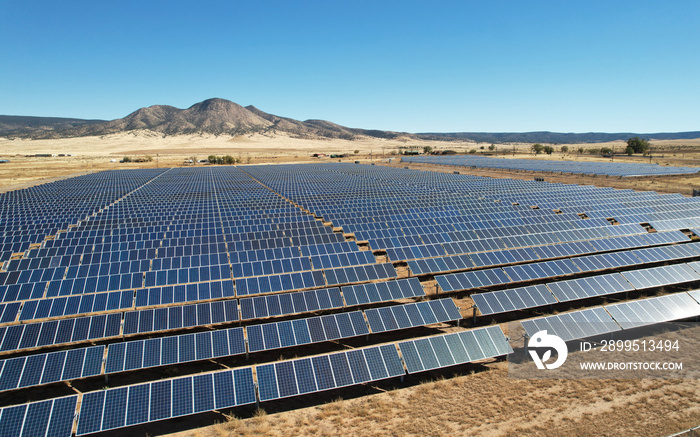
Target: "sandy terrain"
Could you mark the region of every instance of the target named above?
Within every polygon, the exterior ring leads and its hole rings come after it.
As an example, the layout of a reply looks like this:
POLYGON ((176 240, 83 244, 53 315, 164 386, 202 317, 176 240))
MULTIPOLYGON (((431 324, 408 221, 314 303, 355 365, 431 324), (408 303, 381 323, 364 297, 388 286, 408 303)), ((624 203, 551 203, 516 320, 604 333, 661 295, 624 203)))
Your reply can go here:
MULTIPOLYGON (((313 140, 293 138, 283 135, 267 136, 258 134, 240 137, 206 135, 164 136, 150 132, 139 131, 105 136, 54 140, 9 140, 0 138, 0 157, 11 161, 0 165, 0 191, 25 187, 29 184, 49 181, 55 178, 109 169, 183 166, 188 159, 204 159, 209 155, 231 155, 242 163, 327 162, 330 158, 312 158, 313 153, 345 153, 349 156, 342 160, 379 163, 393 157, 396 165, 406 166, 398 161, 397 153, 405 149, 422 150, 425 145, 437 150, 451 149, 462 152, 475 151, 488 154, 490 145, 465 142, 416 141, 403 138, 393 140, 369 139, 351 141, 343 140, 313 140), (133 158, 151 156, 153 161, 144 163, 118 163, 124 155, 133 158), (41 153, 73 155, 69 157, 25 157, 41 153)), ((691 176, 643 178, 632 181, 623 179, 541 173, 470 169, 469 173, 485 176, 529 179, 540 175, 548 181, 651 190, 662 192, 679 192, 690 195, 693 188, 700 187, 700 178, 691 176)), ((529 144, 497 145, 495 152, 501 157, 551 160, 557 159, 607 162, 611 159, 587 154, 580 155, 576 152, 581 146, 585 150, 609 147, 619 151, 623 149, 623 142, 569 146, 569 153, 560 153, 560 144, 555 147, 557 152, 550 156, 545 155, 533 156, 529 144)), ((653 162, 665 165, 688 166, 700 166, 700 139, 652 142, 653 162)), ((441 171, 468 171, 462 167, 410 164, 411 167, 441 171)), ((649 162, 648 158, 640 156, 616 156, 615 161, 636 162, 649 162)))

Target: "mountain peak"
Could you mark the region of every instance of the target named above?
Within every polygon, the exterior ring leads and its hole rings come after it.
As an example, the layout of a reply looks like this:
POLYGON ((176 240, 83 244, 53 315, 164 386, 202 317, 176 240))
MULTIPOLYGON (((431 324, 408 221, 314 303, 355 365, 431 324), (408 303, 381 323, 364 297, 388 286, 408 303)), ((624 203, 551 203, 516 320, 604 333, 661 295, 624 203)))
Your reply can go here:
POLYGON ((211 98, 195 104, 188 108, 188 110, 201 111, 227 111, 245 109, 240 105, 228 100, 220 98, 211 98))
MULTIPOLYGON (((294 137, 310 139, 317 138, 332 138, 353 139, 357 135, 367 135, 385 138, 393 136, 393 133, 347 128, 330 122, 319 120, 308 120, 304 122, 267 113, 251 105, 244 107, 234 102, 221 98, 210 98, 183 110, 169 105, 156 105, 140 108, 123 118, 105 122, 97 122, 76 126, 55 123, 55 129, 52 125, 36 128, 19 126, 8 123, 7 132, 11 135, 34 138, 45 138, 95 136, 138 130, 148 130, 169 135, 200 133, 225 134, 233 136, 254 133, 285 133, 294 137)), ((0 122, 0 133, 3 133, 2 124, 0 122)))

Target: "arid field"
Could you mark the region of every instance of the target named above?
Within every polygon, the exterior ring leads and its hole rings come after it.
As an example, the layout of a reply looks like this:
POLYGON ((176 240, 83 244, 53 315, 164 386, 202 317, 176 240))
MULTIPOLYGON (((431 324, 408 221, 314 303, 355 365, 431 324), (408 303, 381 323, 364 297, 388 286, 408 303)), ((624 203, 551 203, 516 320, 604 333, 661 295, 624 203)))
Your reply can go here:
MULTIPOLYGON (((394 380, 289 400, 265 403, 258 409, 240 409, 233 415, 209 413, 134 429, 137 434, 189 436, 295 436, 318 435, 460 436, 464 435, 509 436, 514 435, 573 436, 662 436, 700 425, 700 380, 517 380, 508 378, 506 362, 490 361, 409 377, 402 383, 394 380), (193 422, 202 428, 192 429, 193 422)), ((399 161, 398 152, 407 149, 421 150, 425 147, 462 152, 488 153, 489 144, 407 140, 305 140, 281 135, 236 137, 207 135, 163 136, 146 132, 54 140, 0 140, 0 158, 11 161, 0 165, 0 190, 7 191, 72 175, 111 169, 183 166, 190 159, 204 159, 209 155, 231 155, 243 164, 258 164, 326 162, 331 158, 313 158, 313 153, 345 153, 344 162, 358 160, 379 165, 407 166, 399 161), (149 155, 153 161, 142 163, 119 163, 123 157, 139 158, 149 155), (30 157, 35 154, 68 154, 72 156, 30 157)), ((651 178, 615 178, 459 168, 459 172, 491 177, 531 179, 540 175, 547 181, 688 194, 700 185, 700 176, 660 176, 651 178)), ((652 161, 663 165, 700 166, 700 140, 652 141, 652 161)), ((578 148, 614 147, 618 151, 624 150, 624 142, 602 144, 568 145, 569 153, 561 153, 559 144, 554 155, 535 158, 595 161, 607 161, 611 159, 577 153, 578 148)), ((532 157, 529 144, 497 145, 495 152, 518 158, 532 157)), ((453 172, 456 168, 434 165, 409 164, 414 169, 453 172)), ((615 160, 649 163, 649 158, 615 156, 615 160)), ((457 302, 462 309, 470 306, 466 300, 457 302)), ((105 435, 125 435, 123 429, 105 435)), ((463 309, 463 316, 469 317, 472 312, 463 309)))

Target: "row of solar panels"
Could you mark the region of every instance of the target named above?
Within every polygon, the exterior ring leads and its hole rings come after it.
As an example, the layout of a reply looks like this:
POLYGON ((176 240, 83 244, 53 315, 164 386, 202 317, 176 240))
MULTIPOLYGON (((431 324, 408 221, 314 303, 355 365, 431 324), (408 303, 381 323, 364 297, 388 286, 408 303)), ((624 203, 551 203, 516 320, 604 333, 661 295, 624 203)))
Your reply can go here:
MULTIPOLYGON (((604 218, 591 218, 583 220, 577 215, 572 213, 555 215, 556 219, 546 223, 537 223, 473 229, 463 229, 468 222, 466 216, 456 215, 456 211, 431 211, 425 213, 427 217, 435 219, 439 217, 441 224, 420 223, 426 219, 419 220, 404 220, 385 222, 363 222, 355 224, 348 224, 348 230, 356 233, 355 237, 359 240, 368 240, 363 235, 371 235, 376 238, 395 237, 412 235, 433 234, 444 233, 449 240, 456 241, 461 241, 508 236, 516 236, 600 227, 607 227, 611 224, 604 218)), ((498 213, 499 218, 508 221, 522 218, 522 212, 511 211, 498 213)), ((345 219, 359 219, 359 217, 349 216, 345 219)))
POLYGON ((77 436, 208 411, 225 409, 254 403, 258 400, 267 401, 351 386, 433 369, 505 355, 513 352, 499 327, 483 328, 399 343, 375 346, 286 361, 170 379, 85 393, 81 397, 80 407, 76 410, 78 395, 2 408, 0 412, 0 431, 4 435, 31 435, 70 436, 77 416, 77 436), (399 357, 399 349, 404 358, 399 357))
POLYGON ((479 267, 503 265, 519 262, 553 258, 567 257, 598 252, 681 242, 687 242, 688 238, 681 231, 671 231, 662 233, 648 234, 650 236, 634 236, 603 240, 593 240, 571 243, 565 243, 527 248, 505 250, 432 258, 409 260, 407 265, 414 275, 439 273, 479 267))
MULTIPOLYGON (((227 297, 253 295, 320 287, 362 282, 384 279, 395 278, 397 274, 391 263, 382 263, 322 270, 307 271, 238 279, 235 281, 236 287, 235 295, 232 281, 215 281, 222 275, 207 275, 207 278, 197 277, 201 282, 195 284, 179 285, 188 289, 200 289, 199 296, 193 300, 209 299, 206 295, 210 294, 214 297, 227 297)), ((125 274, 96 278, 85 278, 54 280, 46 282, 6 285, 0 286, 1 301, 6 302, 21 300, 47 298, 85 294, 105 294, 99 292, 117 289, 141 288, 140 278, 141 274, 125 274)), ((160 286, 175 285, 166 280, 160 285, 157 281, 145 284, 149 289, 160 286)), ((208 272, 218 271, 218 268, 211 268, 208 272)), ((53 274, 60 274, 60 269, 56 269, 53 274)), ((45 273, 51 274, 50 268, 45 273)), ((190 295, 188 290, 188 301, 190 295)))
MULTIPOLYGON (((92 240, 79 240, 78 244, 91 244, 146 240, 168 240, 176 238, 194 238, 183 243, 188 244, 200 244, 220 241, 218 236, 212 241, 212 236, 221 235, 219 227, 211 228, 187 229, 181 226, 175 226, 171 224, 155 224, 147 226, 134 226, 126 228, 116 228, 110 227, 85 229, 81 226, 55 235, 60 239, 94 239, 92 240), (127 236, 127 240, 120 239, 127 236)), ((273 228, 257 231, 233 232, 234 238, 265 239, 313 234, 332 233, 332 229, 314 221, 306 221, 306 226, 302 221, 300 226, 289 227, 285 229, 273 228), (307 226, 311 223, 315 226, 307 226)), ((275 215, 274 210, 265 210, 265 212, 252 216, 246 213, 246 218, 270 217, 275 215)), ((161 216, 154 216, 152 223, 163 223, 166 219, 170 219, 174 216, 169 212, 165 217, 161 216)), ((23 233, 15 231, 11 235, 22 237, 29 235, 41 235, 37 232, 23 233)), ((209 223, 218 223, 222 221, 218 214, 205 221, 209 223)), ((292 212, 299 212, 294 206, 286 209, 292 212)), ((89 223, 94 224, 100 221, 92 220, 89 223)))
MULTIPOLYGON (((159 257, 165 257, 170 253, 175 254, 179 247, 184 255, 196 255, 202 253, 222 253, 228 251, 234 252, 272 249, 286 247, 294 247, 312 245, 337 243, 345 241, 342 235, 334 233, 332 234, 308 235, 266 240, 248 240, 201 244, 188 244, 184 241, 177 241, 178 245, 162 246, 161 240, 145 240, 117 243, 90 245, 92 244, 78 245, 69 240, 49 240, 42 243, 42 248, 49 248, 76 247, 72 253, 112 252, 119 251, 148 249, 150 254, 157 253, 159 257)), ((223 234, 223 240, 231 240, 230 234, 223 234)), ((12 243, 26 246, 22 251, 29 249, 28 243, 12 243)))
MULTIPOLYGON (((29 254, 23 258, 8 261, 3 268, 9 272, 0 276, 0 285, 14 283, 37 282, 37 275, 43 276, 42 269, 69 267, 65 273, 67 278, 71 278, 153 271, 227 264, 229 260, 226 253, 216 253, 184 256, 184 247, 181 253, 166 251, 164 258, 153 258, 159 254, 147 249, 124 251, 87 253, 83 254, 66 254, 58 255, 58 249, 48 252, 42 257, 29 254), (18 273, 9 274, 15 271, 22 271, 18 273)), ((368 256, 366 252, 360 252, 358 246, 351 242, 325 244, 324 245, 302 246, 300 251, 297 246, 230 253, 231 265, 267 261, 287 263, 286 259, 306 257, 339 256, 368 256)), ((320 260, 316 265, 322 265, 324 260, 320 260)), ((274 264, 271 268, 283 268, 274 264)))
MULTIPOLYGON (((639 247, 688 241, 688 237, 679 231, 669 231, 664 233, 642 234, 584 240, 578 242, 556 243, 551 244, 543 243, 535 243, 526 247, 536 251, 545 253, 551 248, 555 248, 563 245, 582 244, 588 251, 584 253, 639 247)), ((387 249, 387 256, 394 261, 403 260, 409 260, 447 255, 485 253, 502 251, 509 248, 502 247, 481 245, 468 245, 464 243, 445 243, 398 248, 387 249)))
MULTIPOLYGON (((238 301, 234 299, 229 300, 210 302, 181 306, 174 306, 48 321, 0 327, 0 351, 5 352, 23 349, 115 337, 123 335, 164 331, 204 325, 239 321, 238 301)), ((273 315, 283 315, 296 313, 300 310, 312 311, 337 307, 343 303, 338 291, 332 289, 327 293, 321 290, 266 297, 264 311, 261 300, 254 301, 253 298, 241 299, 241 318, 250 319, 254 316, 273 315)), ((423 295, 423 290, 416 278, 398 281, 394 284, 369 284, 360 291, 355 287, 344 288, 342 293, 352 297, 347 306, 365 303, 356 301, 358 295, 383 301, 423 295)))
MULTIPOLYGON (((549 261, 540 263, 519 265, 509 267, 470 271, 445 275, 437 276, 436 279, 441 289, 447 292, 458 291, 503 284, 556 277, 581 272, 586 272, 598 270, 594 265, 595 270, 588 270, 584 262, 576 263, 568 258, 563 260, 549 261)), ((617 267, 627 267, 641 264, 641 262, 633 258, 627 262, 625 254, 616 257, 612 255, 608 258, 616 261, 617 267)), ((699 256, 681 249, 669 249, 680 257, 692 257, 699 256)), ((630 280, 634 280, 634 272, 623 272, 630 280)), ((607 268, 615 268, 615 264, 607 268)))
POLYGON ((523 287, 484 293, 473 294, 472 299, 483 315, 488 315, 558 303, 635 290, 693 282, 700 280, 700 262, 693 262, 684 264, 670 265, 570 280, 554 282, 528 287, 523 287))
MULTIPOLYGON (((369 241, 370 246, 375 250, 379 248, 397 248, 413 246, 419 246, 423 244, 450 243, 463 243, 458 246, 468 248, 470 252, 477 252, 487 250, 534 246, 539 245, 614 237, 619 236, 643 234, 647 232, 639 224, 631 224, 612 226, 608 225, 601 227, 595 227, 580 229, 521 234, 521 235, 494 235, 486 236, 456 235, 459 233, 451 233, 454 238, 450 238, 450 234, 442 233, 432 234, 424 233, 420 235, 397 237, 369 241)), ((502 228, 492 230, 494 234, 502 228)))
POLYGON ((550 316, 527 320, 521 322, 528 336, 532 337, 537 331, 546 330, 550 334, 557 335, 565 341, 590 337, 617 331, 666 322, 686 319, 700 316, 700 291, 695 290, 656 297, 602 306, 550 316))
MULTIPOLYGON (((620 195, 625 196, 628 198, 641 197, 639 198, 644 197, 644 193, 640 194, 632 193, 623 192, 625 193, 619 193, 620 195)), ((579 191, 592 191, 589 189, 590 190, 583 189, 586 187, 579 187, 581 188, 577 190, 579 191)), ((535 197, 540 198, 546 198, 546 196, 540 196, 530 196, 534 199, 535 197)), ((540 183, 538 188, 541 192, 543 187, 540 183)), ((575 198, 577 199, 581 197, 577 195, 575 195, 570 197, 575 198)), ((298 196, 294 199, 296 202, 300 202, 298 196)), ((275 189, 279 189, 283 191, 281 186, 279 187, 275 186, 275 189)), ((453 180, 456 184, 457 180, 458 179, 452 178, 451 183, 453 180)), ((547 184, 547 188, 555 188, 552 186, 547 184)), ((597 192, 602 192, 605 190, 602 190, 596 189, 597 192)), ((630 203, 628 199, 624 199, 626 203, 630 203)), ((287 182, 286 180, 286 185, 291 185, 288 180, 287 182)), ((570 193, 573 194, 575 190, 567 190, 572 192, 570 193)), ((461 178, 463 181, 465 178, 463 175, 461 178)), ((428 173, 426 172, 415 172, 418 173, 428 173)), ((574 211, 577 212, 581 212, 579 209, 578 211, 574 211)), ((392 175, 388 177, 392 177, 395 175, 392 175)), ((611 194, 607 192, 606 190, 606 194, 611 194)), ((422 177, 425 175, 419 175, 422 177)), ((503 181, 499 181, 500 184, 503 181)), ((348 184, 344 184, 344 188, 346 185, 348 184)), ((578 203, 582 204, 581 202, 578 203)), ((293 175, 296 176, 298 175, 293 175)), ((537 203, 532 203, 535 204, 537 203)))
MULTIPOLYGON (((239 299, 242 320, 284 315, 388 301, 411 297, 424 296, 424 290, 416 277, 400 280, 343 287, 342 297, 339 288, 324 289, 265 296, 243 298, 239 299)), ((0 305, 0 323, 14 323, 46 318, 132 308, 134 304, 132 291, 49 299, 28 301, 20 306, 19 302, 0 305)), ((135 308, 142 307, 220 298, 232 296, 233 289, 226 289, 227 282, 193 284, 189 286, 161 287, 137 290, 135 308)), ((167 312, 167 307, 156 311, 167 312)), ((51 334, 46 334, 47 341, 51 334)), ((164 324, 166 330, 168 325, 164 324)), ((155 310, 145 310, 151 312, 155 310)))
MULTIPOLYGON (((388 232, 387 237, 392 236, 420 234, 419 229, 424 228, 432 233, 446 232, 452 240, 471 240, 496 236, 531 234, 605 226, 610 224, 605 218, 595 218, 583 220, 575 213, 558 213, 516 205, 501 206, 497 203, 489 204, 484 202, 459 210, 453 208, 459 205, 459 200, 450 199, 450 211, 439 211, 444 205, 434 205, 430 211, 409 214, 397 214, 402 211, 416 209, 407 204, 405 209, 397 210, 393 215, 386 210, 386 205, 370 210, 354 207, 348 208, 340 206, 345 212, 333 211, 333 223, 343 227, 348 232, 356 233, 356 238, 361 241, 364 233, 379 232, 377 236, 381 237, 383 232, 388 232), (500 235, 491 235, 497 231, 500 235)), ((427 203, 434 203, 431 198, 427 203)))

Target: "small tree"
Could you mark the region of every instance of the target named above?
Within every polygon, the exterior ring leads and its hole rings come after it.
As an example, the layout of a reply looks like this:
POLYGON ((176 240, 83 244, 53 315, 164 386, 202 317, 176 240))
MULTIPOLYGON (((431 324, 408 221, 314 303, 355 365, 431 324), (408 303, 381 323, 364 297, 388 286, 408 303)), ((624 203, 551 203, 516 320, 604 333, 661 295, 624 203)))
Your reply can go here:
POLYGON ((608 147, 603 147, 600 149, 600 153, 603 155, 607 155, 612 154, 612 149, 608 147))
POLYGON ((467 153, 471 154, 475 154, 477 152, 476 149, 472 149, 467 153))
POLYGON ((579 155, 582 155, 584 153, 584 149, 583 147, 579 147, 578 150, 579 155))
POLYGON ((124 156, 120 162, 125 163, 129 163, 131 162, 131 158, 127 156, 125 156, 125 158, 124 156))
POLYGON ((424 146, 423 149, 424 154, 428 154, 432 151, 432 147, 430 146, 424 146))
POLYGON ((235 162, 234 158, 230 155, 225 155, 223 158, 224 165, 225 164, 230 165, 235 163, 235 162))
POLYGON ((490 152, 491 151, 494 151, 496 148, 495 144, 491 144, 489 147, 490 152))
POLYGON ((210 164, 216 164, 217 158, 215 155, 209 155, 207 159, 210 164))
POLYGON ((625 149, 625 153, 629 156, 632 156, 634 153, 634 148, 630 146, 629 146, 625 149))
POLYGON ((560 149, 562 153, 567 153, 569 150, 568 146, 561 146, 561 149, 560 149))
POLYGON ((635 137, 628 139, 627 143, 628 147, 632 147, 635 153, 639 153, 646 154, 650 148, 650 144, 648 140, 638 137, 635 137))
POLYGON ((533 144, 531 148, 534 152, 535 154, 539 154, 544 150, 544 146, 542 144, 536 143, 537 144, 533 144))
POLYGON ((588 149, 588 153, 592 155, 596 155, 600 154, 600 149, 598 148, 590 148, 592 149, 588 149))
POLYGON ((251 160, 252 162, 252 157, 248 156, 246 159, 246 163, 249 164, 250 164, 251 160))
POLYGON ((354 154, 359 154, 359 150, 354 150, 354 154))
POLYGON ((551 155, 554 151, 554 147, 549 145, 548 146, 544 146, 544 152, 549 155, 551 155))

